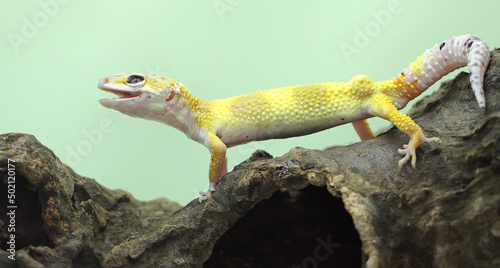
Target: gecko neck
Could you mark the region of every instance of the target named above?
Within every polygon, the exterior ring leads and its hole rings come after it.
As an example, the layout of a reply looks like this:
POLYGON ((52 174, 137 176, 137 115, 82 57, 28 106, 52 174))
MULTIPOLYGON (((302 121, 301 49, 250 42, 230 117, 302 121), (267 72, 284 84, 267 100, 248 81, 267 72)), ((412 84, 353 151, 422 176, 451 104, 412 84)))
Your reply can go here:
POLYGON ((170 102, 168 102, 163 113, 155 116, 155 120, 171 126, 183 132, 192 139, 198 141, 204 141, 199 128, 197 122, 197 118, 199 114, 200 107, 207 106, 208 101, 197 97, 184 87, 181 85, 176 97, 170 102))

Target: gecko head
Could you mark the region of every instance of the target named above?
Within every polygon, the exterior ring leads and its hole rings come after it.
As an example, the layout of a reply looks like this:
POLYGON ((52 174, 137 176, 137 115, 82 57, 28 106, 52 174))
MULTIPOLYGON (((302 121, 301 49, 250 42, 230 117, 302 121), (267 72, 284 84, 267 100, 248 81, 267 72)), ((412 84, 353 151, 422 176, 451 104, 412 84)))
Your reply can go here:
POLYGON ((181 93, 182 84, 173 79, 152 75, 147 75, 139 73, 123 73, 101 79, 98 83, 98 89, 116 94, 119 98, 107 99, 100 99, 99 103, 104 106, 121 112, 128 115, 136 117, 149 118, 164 114, 168 111, 169 104, 178 102, 176 96, 181 93))

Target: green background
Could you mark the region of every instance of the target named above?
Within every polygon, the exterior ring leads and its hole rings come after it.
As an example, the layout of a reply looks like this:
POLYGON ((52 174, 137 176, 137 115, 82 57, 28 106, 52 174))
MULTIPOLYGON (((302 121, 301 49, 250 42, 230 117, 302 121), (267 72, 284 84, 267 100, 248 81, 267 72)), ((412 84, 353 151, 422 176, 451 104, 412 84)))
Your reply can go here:
MULTIPOLYGON (((115 97, 96 88, 99 78, 122 72, 143 72, 171 77, 180 81, 197 96, 208 99, 222 98, 282 86, 331 81, 347 81, 354 75, 365 74, 376 80, 390 79, 426 50, 452 36, 469 33, 482 37, 493 48, 500 44, 498 28, 499 1, 341 1, 250 1, 246 0, 174 1, 70 1, 42 0, 29 3, 25 1, 4 1, 0 36, 1 78, 0 133, 22 132, 34 135, 81 175, 91 177, 109 188, 126 190, 142 201, 165 197, 184 204, 198 196, 198 191, 208 188, 209 152, 205 147, 190 140, 178 130, 155 122, 127 117, 99 105, 97 99, 115 97), (369 38, 359 39, 364 33, 369 38), (344 51, 349 46, 355 50, 344 51)), ((305 137, 249 143, 228 150, 229 169, 249 157, 254 150, 263 149, 275 156, 280 156, 296 146, 320 149, 359 140, 350 124, 305 137)), ((372 119, 378 133, 391 125, 380 119, 372 119)), ((437 89, 439 82, 431 88, 437 89)))

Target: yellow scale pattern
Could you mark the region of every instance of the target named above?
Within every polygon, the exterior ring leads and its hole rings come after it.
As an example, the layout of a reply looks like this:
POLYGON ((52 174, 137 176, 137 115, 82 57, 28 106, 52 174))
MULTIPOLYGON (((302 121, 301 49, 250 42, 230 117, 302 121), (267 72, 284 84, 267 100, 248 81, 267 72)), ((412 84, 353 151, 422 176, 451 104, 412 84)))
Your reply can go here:
MULTIPOLYGON (((203 111, 196 112, 199 116, 198 127, 206 129, 211 135, 210 142, 211 148, 224 148, 212 153, 209 178, 211 182, 216 182, 221 176, 220 172, 225 161, 226 144, 215 138, 219 127, 232 131, 239 128, 251 130, 249 128, 264 129, 285 126, 284 133, 272 132, 276 136, 252 137, 252 140, 289 137, 307 134, 345 123, 362 120, 372 116, 377 116, 390 121, 403 132, 410 136, 409 148, 401 151, 408 155, 400 161, 400 166, 411 157, 412 163, 415 167, 415 150, 421 142, 436 141, 438 139, 427 139, 418 125, 408 116, 400 113, 394 105, 401 97, 410 100, 420 94, 415 87, 418 80, 408 83, 403 75, 390 80, 375 82, 365 75, 359 75, 352 78, 349 82, 339 83, 325 83, 277 88, 225 99, 209 101, 199 107, 203 107, 203 111), (317 129, 304 129, 312 127, 317 129), (340 118, 346 119, 341 122, 340 118)), ((410 65, 416 73, 424 72, 423 62, 420 57, 410 65)), ((366 123, 365 128, 370 128, 366 123)))
MULTIPOLYGON (((209 118, 217 117, 216 126, 223 125, 229 129, 250 126, 258 128, 271 128, 280 125, 287 125, 292 124, 298 127, 314 124, 320 125, 342 115, 349 116, 355 116, 356 109, 376 90, 367 85, 373 83, 367 76, 358 76, 346 83, 325 83, 277 88, 225 99, 213 100, 211 113, 216 115, 209 118)), ((209 127, 214 123, 209 120, 199 121, 200 127, 209 127)))

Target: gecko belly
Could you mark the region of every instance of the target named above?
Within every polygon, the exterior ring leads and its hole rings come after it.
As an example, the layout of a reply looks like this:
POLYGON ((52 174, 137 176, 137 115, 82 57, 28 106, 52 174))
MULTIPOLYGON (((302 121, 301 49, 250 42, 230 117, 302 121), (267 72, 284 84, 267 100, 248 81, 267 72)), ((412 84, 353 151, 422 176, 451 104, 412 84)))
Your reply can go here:
POLYGON ((337 116, 327 119, 316 120, 312 119, 309 121, 304 122, 284 121, 277 121, 261 126, 250 124, 244 124, 228 128, 221 127, 217 132, 217 135, 226 146, 229 147, 254 141, 273 139, 282 139, 292 137, 307 135, 328 129, 340 125, 368 118, 367 114, 363 116, 357 115, 357 116, 347 115, 337 116))

